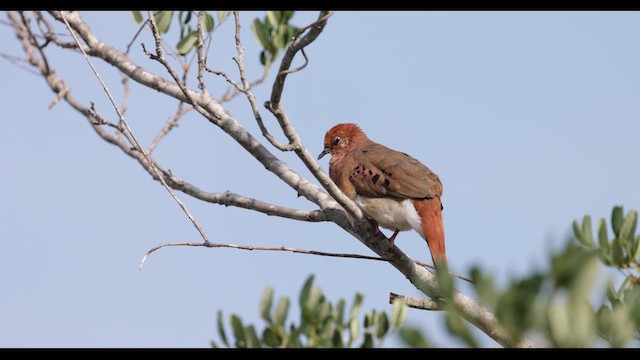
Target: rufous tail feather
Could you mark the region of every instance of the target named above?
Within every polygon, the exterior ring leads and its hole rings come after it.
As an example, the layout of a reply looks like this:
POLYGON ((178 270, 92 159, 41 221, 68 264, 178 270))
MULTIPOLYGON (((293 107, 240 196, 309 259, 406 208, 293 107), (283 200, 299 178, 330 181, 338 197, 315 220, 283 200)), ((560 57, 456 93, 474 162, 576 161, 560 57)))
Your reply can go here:
POLYGON ((446 267, 447 263, 445 245, 445 241, 444 228, 442 218, 442 209, 440 199, 436 197, 436 198, 421 200, 415 202, 415 207, 422 221, 422 229, 425 235, 426 239, 433 261, 436 266, 440 263, 446 267))

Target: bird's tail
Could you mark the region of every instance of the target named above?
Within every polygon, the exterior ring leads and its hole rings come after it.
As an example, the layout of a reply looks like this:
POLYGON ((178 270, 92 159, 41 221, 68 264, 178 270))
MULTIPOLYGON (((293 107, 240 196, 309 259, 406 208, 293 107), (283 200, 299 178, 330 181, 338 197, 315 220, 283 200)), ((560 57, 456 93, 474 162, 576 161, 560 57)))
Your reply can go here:
POLYGON ((442 217, 442 208, 440 199, 437 197, 418 201, 415 202, 415 207, 422 221, 422 229, 429 247, 434 265, 438 266, 443 265, 447 268, 447 263, 445 245, 444 227, 442 217))

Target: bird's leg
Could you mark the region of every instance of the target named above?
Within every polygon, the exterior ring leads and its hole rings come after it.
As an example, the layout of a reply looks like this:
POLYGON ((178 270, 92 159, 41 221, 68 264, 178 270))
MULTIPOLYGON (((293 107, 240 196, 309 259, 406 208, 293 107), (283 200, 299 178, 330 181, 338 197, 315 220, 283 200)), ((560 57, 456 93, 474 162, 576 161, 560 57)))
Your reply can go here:
POLYGON ((394 242, 396 237, 400 231, 401 230, 396 229, 391 237, 389 238, 390 244, 389 248, 392 248, 394 246, 394 242))

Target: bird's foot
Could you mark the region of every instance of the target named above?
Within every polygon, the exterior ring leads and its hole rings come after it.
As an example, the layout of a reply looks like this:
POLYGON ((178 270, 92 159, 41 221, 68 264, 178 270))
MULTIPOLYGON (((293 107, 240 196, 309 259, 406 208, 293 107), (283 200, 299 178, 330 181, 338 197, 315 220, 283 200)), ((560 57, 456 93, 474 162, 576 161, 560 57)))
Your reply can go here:
POLYGON ((395 239, 399 232, 400 231, 396 229, 393 234, 389 239, 389 248, 393 248, 394 247, 394 243, 395 239))

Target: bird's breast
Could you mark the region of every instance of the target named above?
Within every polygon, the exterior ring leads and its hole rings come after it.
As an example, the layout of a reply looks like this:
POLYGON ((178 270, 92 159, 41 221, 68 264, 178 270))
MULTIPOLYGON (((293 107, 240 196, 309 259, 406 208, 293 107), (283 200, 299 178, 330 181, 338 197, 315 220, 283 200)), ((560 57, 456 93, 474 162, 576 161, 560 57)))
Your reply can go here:
POLYGON ((357 195, 355 201, 356 205, 358 205, 367 216, 375 220, 379 226, 392 230, 396 230, 404 231, 413 229, 422 234, 421 220, 411 200, 407 199, 401 200, 389 198, 376 198, 357 195))

